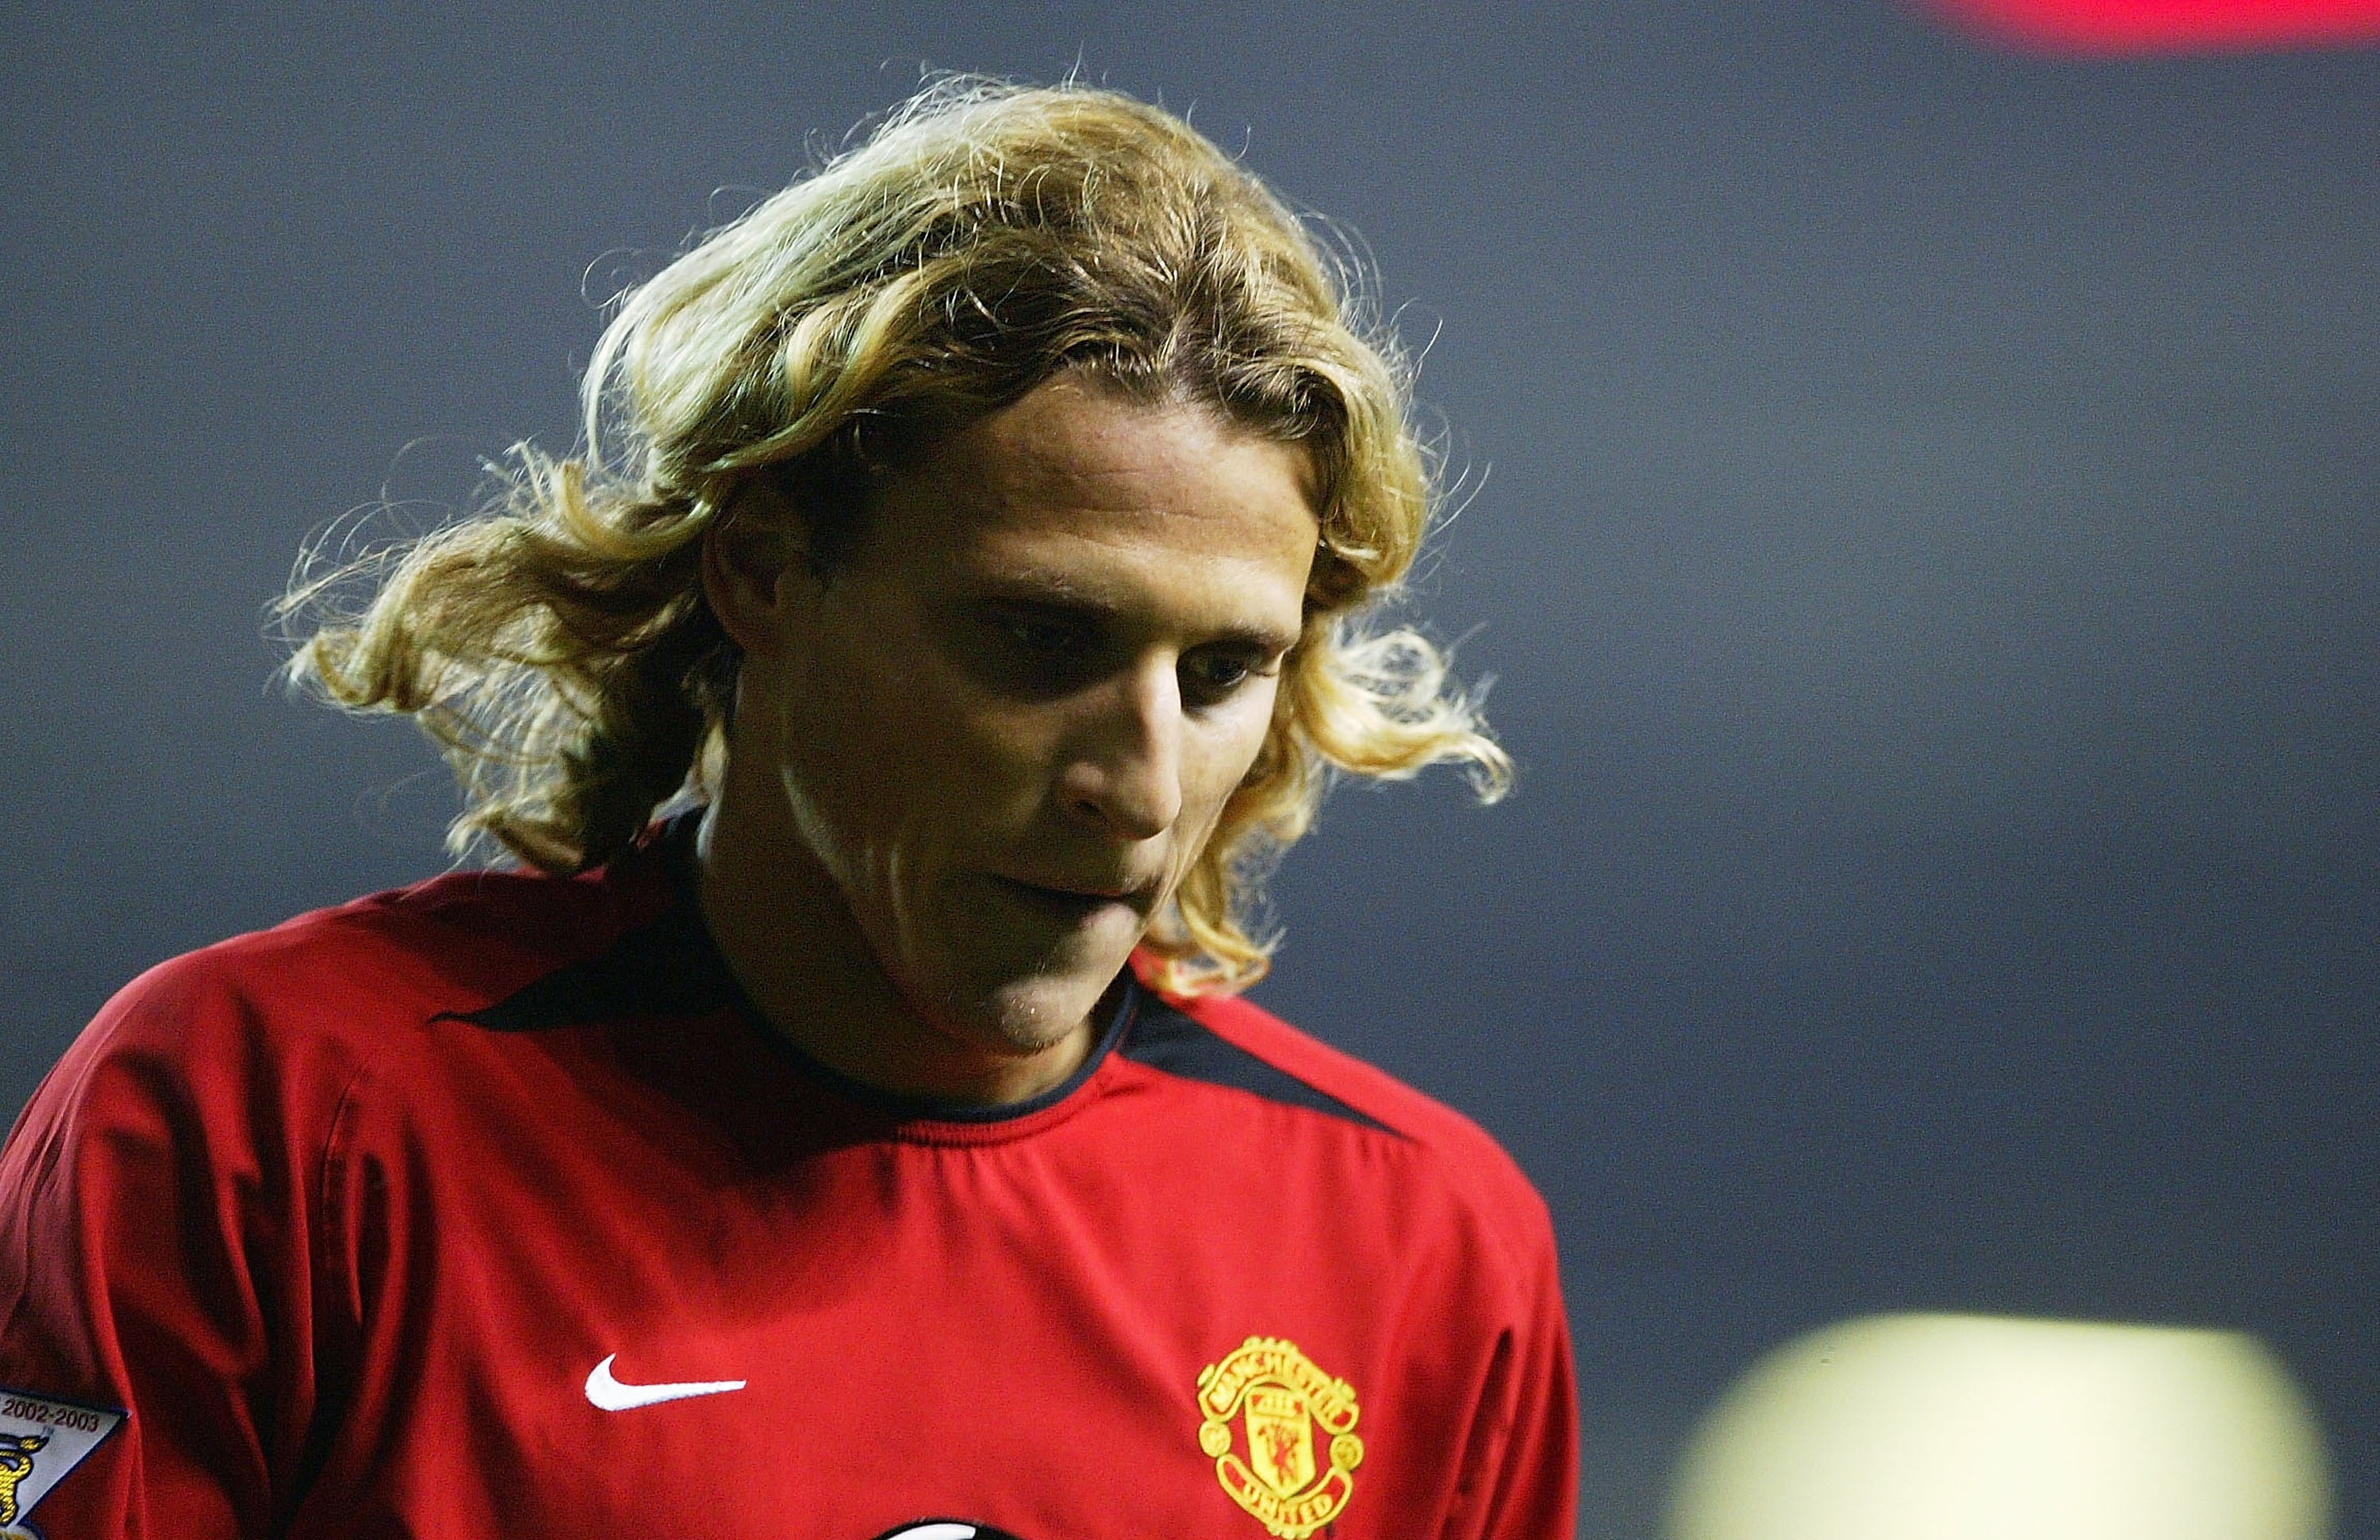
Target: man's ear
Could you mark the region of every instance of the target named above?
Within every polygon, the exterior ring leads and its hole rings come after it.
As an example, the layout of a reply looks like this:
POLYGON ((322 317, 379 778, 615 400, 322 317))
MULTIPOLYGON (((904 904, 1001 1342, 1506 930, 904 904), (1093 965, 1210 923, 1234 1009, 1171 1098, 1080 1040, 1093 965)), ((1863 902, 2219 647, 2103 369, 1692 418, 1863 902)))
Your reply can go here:
POLYGON ((811 601, 819 587, 803 522, 763 475, 749 479, 702 537, 704 593, 713 613, 733 641, 747 655, 774 652, 790 609, 811 601))

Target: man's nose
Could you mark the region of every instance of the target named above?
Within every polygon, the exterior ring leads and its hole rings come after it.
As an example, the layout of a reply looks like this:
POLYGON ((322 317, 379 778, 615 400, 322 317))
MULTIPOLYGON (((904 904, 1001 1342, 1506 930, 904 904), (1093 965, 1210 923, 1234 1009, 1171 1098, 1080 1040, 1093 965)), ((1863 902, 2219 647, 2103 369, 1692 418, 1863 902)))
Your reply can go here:
POLYGON ((1179 684, 1171 660, 1155 661, 1115 678, 1090 701, 1079 741, 1062 773, 1061 794, 1070 812, 1114 839, 1133 842, 1154 838, 1170 829, 1182 810, 1183 717, 1179 684))

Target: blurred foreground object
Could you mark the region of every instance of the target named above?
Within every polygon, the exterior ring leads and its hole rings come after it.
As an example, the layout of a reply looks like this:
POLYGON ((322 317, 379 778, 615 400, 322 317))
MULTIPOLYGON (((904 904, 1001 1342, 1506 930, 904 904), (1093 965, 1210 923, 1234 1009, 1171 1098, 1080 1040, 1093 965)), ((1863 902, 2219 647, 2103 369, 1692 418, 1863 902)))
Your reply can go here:
POLYGON ((1861 1319, 1803 1336, 1754 1368, 1711 1411, 1689 1445, 1675 1485, 1670 1532, 1674 1540, 2317 1540, 2328 1533, 2328 1483, 2319 1434, 2305 1399, 2261 1343, 2240 1332, 1911 1314, 1861 1319))
POLYGON ((2102 56, 2348 46, 2380 42, 2380 0, 1921 0, 1921 6, 1962 30, 2027 52, 2102 56))

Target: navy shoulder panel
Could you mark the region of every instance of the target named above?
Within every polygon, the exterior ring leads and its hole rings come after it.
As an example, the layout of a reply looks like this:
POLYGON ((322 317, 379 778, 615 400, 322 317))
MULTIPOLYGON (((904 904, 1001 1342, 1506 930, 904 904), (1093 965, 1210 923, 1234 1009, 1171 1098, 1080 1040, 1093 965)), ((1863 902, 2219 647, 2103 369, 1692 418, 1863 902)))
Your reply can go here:
POLYGON ((675 904, 651 924, 625 932, 602 952, 542 976, 507 997, 476 1012, 448 1013, 445 1019, 465 1021, 495 1031, 524 1032, 639 1016, 702 1016, 736 1000, 736 985, 701 929, 691 904, 675 904))
POLYGON ((1360 1126, 1405 1137, 1398 1131, 1304 1081, 1223 1037, 1145 988, 1140 990, 1134 1020, 1117 1051, 1128 1059, 1172 1075, 1235 1088, 1278 1102, 1348 1121, 1360 1126))

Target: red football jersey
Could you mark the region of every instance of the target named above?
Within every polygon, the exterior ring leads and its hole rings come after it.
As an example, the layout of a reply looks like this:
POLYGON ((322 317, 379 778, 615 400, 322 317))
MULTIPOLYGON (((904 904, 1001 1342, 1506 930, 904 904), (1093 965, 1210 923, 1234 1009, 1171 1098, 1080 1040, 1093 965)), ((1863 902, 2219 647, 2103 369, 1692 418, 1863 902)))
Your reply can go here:
POLYGON ((803 1059, 753 1013, 711 944, 662 841, 587 878, 460 874, 306 917, 163 964, 117 997, 45 1081, 0 1154, 0 1533, 31 1521, 48 1536, 566 1537, 652 1534, 744 1540, 1458 1537, 1569 1536, 1577 1457, 1572 1365, 1545 1207, 1501 1150, 1467 1121, 1238 1000, 1175 1000, 1123 979, 1099 1048, 1071 1081, 1025 1105, 972 1110, 892 1101, 803 1059))

